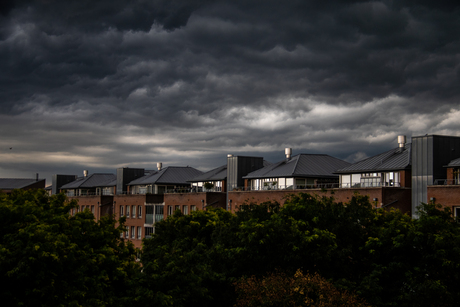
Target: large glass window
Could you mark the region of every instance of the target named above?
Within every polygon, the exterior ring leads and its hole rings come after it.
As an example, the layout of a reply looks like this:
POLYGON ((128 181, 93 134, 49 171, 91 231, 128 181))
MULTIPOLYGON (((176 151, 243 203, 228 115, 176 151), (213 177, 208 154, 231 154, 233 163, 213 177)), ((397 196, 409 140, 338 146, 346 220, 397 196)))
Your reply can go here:
POLYGON ((145 223, 148 224, 153 224, 154 218, 154 206, 148 205, 150 206, 146 206, 145 223))
POLYGON ((155 208, 155 222, 158 222, 164 220, 164 206, 162 205, 156 205, 155 208))
POLYGON ((361 175, 361 179, 360 181, 361 187, 380 187, 381 185, 381 174, 379 173, 364 173, 361 175))

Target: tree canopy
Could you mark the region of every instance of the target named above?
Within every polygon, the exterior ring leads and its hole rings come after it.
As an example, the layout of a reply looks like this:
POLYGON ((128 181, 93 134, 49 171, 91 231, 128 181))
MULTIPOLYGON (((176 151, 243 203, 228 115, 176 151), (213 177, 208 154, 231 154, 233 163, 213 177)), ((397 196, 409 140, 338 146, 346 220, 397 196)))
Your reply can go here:
POLYGON ((96 222, 92 213, 86 210, 73 216, 69 214, 70 209, 76 206, 76 201, 68 202, 63 194, 48 196, 44 190, 30 191, 14 190, 11 195, 0 194, 0 275, 2 279, 2 286, 0 290, 2 302, 5 306, 122 306, 129 305, 132 287, 140 267, 135 261, 136 252, 133 246, 120 239, 120 233, 123 229, 123 223, 116 227, 116 222, 110 215, 96 222))
POLYGON ((356 195, 347 203, 336 203, 333 198, 313 196, 303 193, 290 196, 283 206, 273 202, 242 205, 236 214, 220 209, 193 212, 187 216, 179 212, 156 224, 152 239, 145 239, 140 262, 136 262, 136 251, 131 243, 119 237, 124 229, 124 220, 116 221, 112 215, 97 221, 89 210, 73 215, 68 214, 76 204, 62 195, 49 196, 43 191, 17 191, 10 195, 0 194, 0 272, 3 283, 0 294, 6 306, 235 306, 239 305, 314 306, 356 305, 367 306, 456 306, 460 298, 460 226, 449 210, 433 203, 420 205, 418 220, 398 212, 373 208, 367 197, 356 195))
POLYGON ((144 242, 142 261, 144 267, 143 286, 151 291, 143 299, 154 300, 160 305, 187 306, 231 306, 236 303, 235 283, 242 278, 263 278, 276 271, 293 278, 298 270, 325 278, 341 291, 346 290, 352 295, 357 295, 373 306, 452 306, 460 299, 460 295, 456 288, 459 283, 460 249, 460 227, 448 210, 434 204, 423 204, 420 208, 419 219, 412 219, 398 211, 388 211, 373 208, 367 197, 356 195, 347 204, 337 203, 331 198, 314 196, 300 193, 289 197, 283 207, 277 203, 249 204, 242 206, 235 215, 220 209, 195 212, 188 216, 177 212, 165 221, 157 224, 155 236, 144 242))

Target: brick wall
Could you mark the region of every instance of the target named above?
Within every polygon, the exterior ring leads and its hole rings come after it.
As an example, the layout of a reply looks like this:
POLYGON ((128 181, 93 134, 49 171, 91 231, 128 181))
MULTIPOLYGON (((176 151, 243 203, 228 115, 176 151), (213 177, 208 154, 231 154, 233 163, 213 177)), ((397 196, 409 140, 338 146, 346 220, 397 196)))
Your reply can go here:
POLYGON ((435 198, 434 202, 442 205, 445 207, 449 207, 453 212, 453 207, 460 207, 460 185, 446 185, 442 186, 427 186, 427 196, 428 202, 431 198, 435 198))
POLYGON ((329 189, 325 190, 317 189, 289 190, 254 191, 233 191, 229 192, 229 200, 231 200, 231 211, 235 212, 239 206, 245 203, 262 203, 268 201, 276 201, 282 205, 284 204, 286 199, 290 194, 307 193, 319 196, 333 197, 335 201, 345 203, 349 202, 355 193, 369 196, 371 203, 379 207, 391 204, 385 208, 396 208, 405 213, 410 213, 411 203, 411 189, 407 188, 368 188, 348 189, 342 188, 340 189, 329 189), (373 201, 373 199, 377 199, 377 201, 373 201))
POLYGON ((128 237, 127 239, 124 232, 123 236, 124 238, 129 240, 133 243, 136 248, 141 248, 142 243, 142 239, 145 238, 145 213, 146 215, 145 203, 163 203, 164 199, 164 195, 148 194, 146 195, 116 195, 113 199, 115 203, 115 212, 114 212, 116 219, 120 218, 121 207, 123 207, 124 216, 126 216, 126 220, 125 224, 128 230, 128 237), (141 227, 141 238, 138 237, 138 227, 141 227), (127 212, 127 208, 129 208, 130 213, 128 218, 127 212), (139 207, 141 207, 141 216, 139 216, 139 207), (133 228, 134 226, 134 239, 132 232, 133 228), (135 214, 133 216, 133 210, 135 210, 135 214))
POLYGON ((205 193, 201 192, 194 193, 172 193, 164 195, 165 209, 165 217, 166 219, 169 213, 168 207, 172 206, 173 213, 177 207, 183 212, 186 205, 189 213, 191 212, 192 206, 196 206, 197 210, 204 210, 206 206, 225 208, 226 197, 226 193, 218 192, 209 192, 205 193))

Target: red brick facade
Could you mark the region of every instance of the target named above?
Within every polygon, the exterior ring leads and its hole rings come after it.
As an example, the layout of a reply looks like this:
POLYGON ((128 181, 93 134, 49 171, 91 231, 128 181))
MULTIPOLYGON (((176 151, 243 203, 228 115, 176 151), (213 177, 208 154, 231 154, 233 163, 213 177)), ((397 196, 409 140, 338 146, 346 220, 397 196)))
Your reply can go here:
POLYGON ((361 188, 355 189, 339 188, 323 190, 319 189, 280 190, 262 191, 233 191, 229 192, 229 201, 231 201, 231 211, 235 212, 239 206, 245 203, 262 203, 268 201, 276 201, 283 205, 286 199, 290 194, 307 193, 314 195, 332 197, 338 202, 344 203, 349 202, 353 195, 356 193, 369 196, 370 201, 377 207, 396 208, 402 211, 402 212, 410 214, 411 208, 411 188, 383 187, 380 188, 361 188))
POLYGON ((220 192, 199 192, 195 193, 178 193, 166 194, 164 195, 165 207, 165 219, 178 208, 182 213, 186 212, 190 213, 194 207, 197 210, 204 210, 208 207, 214 207, 225 208, 226 197, 226 193, 220 192))
POLYGON ((435 203, 443 205, 445 207, 450 207, 453 213, 454 207, 460 207, 460 185, 435 185, 427 187, 427 198, 429 202, 432 198, 435 203))
MULTIPOLYGON (((146 235, 146 228, 153 225, 146 223, 146 204, 164 205, 164 220, 177 209, 186 215, 195 210, 205 210, 210 207, 225 208, 227 193, 219 192, 198 192, 196 193, 170 193, 159 195, 152 194, 142 195, 89 196, 69 197, 79 200, 79 210, 90 209, 95 216, 96 220, 107 214, 114 214, 116 219, 126 215, 126 224, 127 231, 123 233, 123 238, 132 241, 136 248, 141 248, 142 242, 146 235)), ((313 195, 332 197, 338 202, 347 203, 355 193, 369 196, 370 200, 376 207, 397 208, 406 213, 410 213, 411 201, 411 188, 382 187, 384 188, 367 188, 351 189, 339 188, 323 190, 317 189, 282 190, 260 191, 232 191, 228 193, 231 212, 237 211, 239 206, 246 202, 260 203, 268 201, 276 201, 283 205, 286 199, 290 194, 303 193, 309 193, 313 195)), ((460 186, 457 193, 460 197, 460 186)))

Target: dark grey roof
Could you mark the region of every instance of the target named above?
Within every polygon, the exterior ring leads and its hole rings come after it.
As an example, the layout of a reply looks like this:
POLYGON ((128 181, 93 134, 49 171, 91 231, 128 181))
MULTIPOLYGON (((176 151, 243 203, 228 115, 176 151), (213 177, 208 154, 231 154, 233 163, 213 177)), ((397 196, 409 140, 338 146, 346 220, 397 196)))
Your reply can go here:
POLYGON ((460 165, 460 158, 458 158, 453 160, 445 167, 459 167, 460 165))
MULTIPOLYGON (((189 180, 189 182, 196 182, 217 181, 221 181, 226 179, 227 177, 227 165, 223 165, 221 166, 204 173, 203 174, 189 180)), ((263 160, 263 165, 264 167, 273 164, 265 160, 263 160)))
POLYGON ((178 167, 170 166, 164 168, 157 172, 149 174, 135 180, 131 181, 128 185, 135 185, 158 184, 163 184, 186 185, 190 185, 189 180, 202 174, 202 172, 192 167, 178 167))
POLYGON ((411 143, 406 144, 405 148, 401 150, 400 148, 395 148, 388 151, 369 158, 363 160, 353 164, 347 167, 339 169, 336 172, 337 174, 373 172, 391 171, 409 169, 411 166, 411 143))
POLYGON ((350 163, 325 154, 299 154, 288 160, 284 160, 270 165, 250 173, 246 176, 242 177, 246 179, 259 178, 295 177, 306 177, 325 178, 327 177, 334 178, 338 177, 333 172, 336 170, 350 165, 350 163))
POLYGON ((189 180, 189 182, 197 182, 214 181, 218 181, 225 180, 227 177, 227 165, 223 165, 221 166, 216 168, 202 174, 189 180))
MULTIPOLYGON (((28 187, 28 186, 36 183, 37 181, 36 179, 26 179, 6 178, 1 178, 0 181, 0 189, 5 190, 20 189, 28 187)), ((46 179, 44 179, 39 179, 38 181, 42 181, 46 179)))
POLYGON ((97 187, 116 186, 116 175, 107 173, 95 173, 85 177, 80 177, 73 181, 62 186, 61 189, 65 189, 86 188, 93 188, 97 187))

